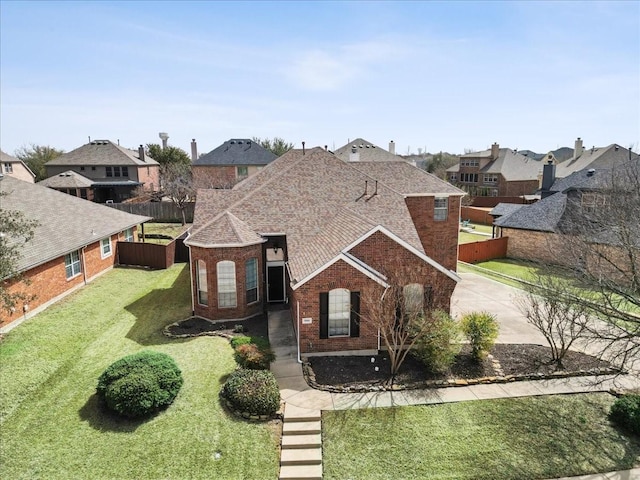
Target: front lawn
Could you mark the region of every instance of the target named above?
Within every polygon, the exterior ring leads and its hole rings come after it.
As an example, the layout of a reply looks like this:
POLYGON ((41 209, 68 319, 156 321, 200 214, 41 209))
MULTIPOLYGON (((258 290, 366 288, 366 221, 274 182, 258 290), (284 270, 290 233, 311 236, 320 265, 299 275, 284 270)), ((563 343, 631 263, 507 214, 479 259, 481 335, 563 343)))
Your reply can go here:
POLYGON ((161 332, 164 326, 190 315, 189 271, 182 263, 162 272, 120 268, 106 274, 86 287, 10 332, 0 344, 0 409, 2 478, 99 479, 214 478, 235 479, 276 478, 278 474, 278 424, 252 424, 229 416, 219 404, 218 393, 224 379, 235 367, 231 348, 226 340, 216 337, 203 337, 179 340, 165 338, 161 332), (145 349, 167 353, 173 357, 183 372, 184 384, 172 406, 147 421, 124 421, 107 414, 100 409, 95 394, 97 378, 107 366, 120 357, 145 349))
POLYGON ((631 438, 612 426, 606 416, 614 398, 608 394, 571 395, 464 402, 440 405, 323 412, 323 462, 325 479, 379 479, 520 480, 549 478, 633 468, 640 460, 640 438, 631 438))

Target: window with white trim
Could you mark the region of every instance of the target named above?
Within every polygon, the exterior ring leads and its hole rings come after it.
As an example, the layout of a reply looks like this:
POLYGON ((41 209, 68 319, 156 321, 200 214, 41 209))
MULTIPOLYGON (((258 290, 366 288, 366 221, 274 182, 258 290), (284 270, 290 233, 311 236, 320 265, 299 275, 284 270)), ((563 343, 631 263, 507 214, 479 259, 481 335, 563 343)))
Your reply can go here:
POLYGON ((80 252, 77 250, 66 255, 65 256, 65 262, 66 278, 70 279, 80 274, 81 272, 80 252))
POLYGON ((349 336, 350 319, 351 313, 351 295, 348 289, 339 288, 329 291, 328 300, 328 333, 329 337, 342 336, 349 336))
POLYGON ((125 243, 126 242, 134 242, 134 237, 133 228, 129 228, 125 230, 124 229, 123 235, 125 243))
POLYGON ((423 312, 424 287, 420 284, 414 283, 403 286, 403 293, 405 313, 411 316, 416 316, 423 312))
POLYGON ((583 213, 593 213, 606 205, 606 197, 600 193, 590 192, 583 192, 581 196, 581 205, 583 213))
POLYGON ((4 173, 11 173, 13 172, 13 168, 11 163, 4 163, 4 173))
POLYGON ((246 300, 247 304, 255 303, 258 299, 258 277, 257 258, 251 258, 246 261, 245 267, 246 281, 246 300))
POLYGON ((483 179, 483 183, 488 184, 494 184, 498 183, 498 175, 496 174, 484 174, 483 179))
POLYGON ((206 263, 202 260, 197 260, 197 291, 198 303, 201 305, 208 306, 208 293, 207 276, 206 263))
POLYGON ((237 306, 236 280, 235 263, 231 261, 222 261, 217 263, 218 304, 218 308, 233 308, 237 306))
POLYGON ((100 241, 101 249, 101 258, 103 259, 108 257, 112 255, 111 239, 112 238, 109 237, 105 238, 100 241))
POLYGON ((434 221, 443 221, 447 219, 448 207, 448 198, 444 197, 439 198, 435 198, 434 203, 434 221))
POLYGON ((457 173, 451 173, 449 178, 450 182, 454 182, 457 181, 457 173))

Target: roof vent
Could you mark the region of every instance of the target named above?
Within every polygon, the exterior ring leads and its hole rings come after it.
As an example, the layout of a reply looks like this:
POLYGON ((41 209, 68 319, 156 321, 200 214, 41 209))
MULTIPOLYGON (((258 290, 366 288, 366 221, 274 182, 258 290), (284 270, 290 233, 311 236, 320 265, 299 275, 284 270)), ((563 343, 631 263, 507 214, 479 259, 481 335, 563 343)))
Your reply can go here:
POLYGON ((232 140, 228 143, 233 144, 235 144, 235 142, 236 141, 232 140))
POLYGON ((596 171, 594 168, 592 168, 587 171, 587 176, 590 177, 594 175, 596 171))
POLYGON ((242 144, 243 142, 244 141, 240 140, 239 139, 238 144, 242 144))

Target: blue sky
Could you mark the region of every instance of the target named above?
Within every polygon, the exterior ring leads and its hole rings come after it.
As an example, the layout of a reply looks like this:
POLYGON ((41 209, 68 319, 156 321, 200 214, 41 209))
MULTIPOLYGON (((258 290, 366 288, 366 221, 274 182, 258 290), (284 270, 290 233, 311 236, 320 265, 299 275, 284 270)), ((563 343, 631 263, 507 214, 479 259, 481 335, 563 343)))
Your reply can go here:
POLYGON ((200 152, 208 152, 229 138, 280 136, 297 145, 338 147, 359 136, 386 148, 393 139, 399 153, 442 150, 460 154, 465 148, 482 149, 497 141, 501 146, 545 152, 560 146, 572 146, 576 137, 582 137, 586 147, 616 143, 638 149, 640 138, 640 2, 297 2, 17 2, 0 0, 0 147, 9 154, 26 143, 46 144, 70 151, 93 139, 110 139, 128 147, 159 142, 158 131, 169 132, 169 143, 189 151, 189 140, 196 138, 200 152))

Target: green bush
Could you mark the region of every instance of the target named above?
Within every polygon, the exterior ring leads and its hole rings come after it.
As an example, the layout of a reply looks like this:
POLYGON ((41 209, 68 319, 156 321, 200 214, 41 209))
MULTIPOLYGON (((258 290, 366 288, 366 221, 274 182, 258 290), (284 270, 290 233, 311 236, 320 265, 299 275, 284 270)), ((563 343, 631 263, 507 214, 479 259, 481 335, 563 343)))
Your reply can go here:
POLYGON ((251 343, 257 345, 260 349, 265 350, 270 350, 270 344, 267 338, 259 336, 248 336, 243 335, 239 336, 234 336, 230 341, 231 345, 234 350, 241 345, 247 344, 251 343))
POLYGON ((620 397, 614 402, 610 410, 609 417, 612 421, 621 427, 640 436, 640 395, 636 394, 628 394, 620 397))
POLYGON ((428 323, 422 333, 417 340, 411 352, 413 356, 425 364, 425 366, 434 372, 444 372, 450 368, 461 348, 460 342, 460 334, 458 325, 447 313, 441 310, 437 310, 432 312, 430 317, 423 320, 428 323))
POLYGON ((255 415, 273 415, 278 409, 280 405, 280 394, 277 382, 272 372, 265 370, 256 370, 238 369, 231 374, 224 385, 221 394, 233 407, 241 412, 246 412, 255 415))
POLYGON ((98 396, 104 400, 108 408, 123 416, 133 418, 145 416, 164 408, 171 404, 177 395, 183 383, 181 372, 174 360, 166 354, 150 351, 143 351, 122 358, 111 365, 102 373, 98 380, 97 391, 98 396))
POLYGON ((485 357, 492 348, 499 333, 499 326, 495 316, 487 312, 473 312, 463 316, 461 320, 461 327, 462 331, 469 341, 472 349, 472 354, 475 359, 479 360, 485 357))
POLYGON ((244 368, 258 370, 264 370, 269 368, 271 362, 274 360, 275 356, 270 349, 261 349, 258 345, 251 343, 247 344, 243 344, 238 346, 235 351, 235 358, 237 363, 244 368))

